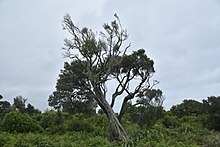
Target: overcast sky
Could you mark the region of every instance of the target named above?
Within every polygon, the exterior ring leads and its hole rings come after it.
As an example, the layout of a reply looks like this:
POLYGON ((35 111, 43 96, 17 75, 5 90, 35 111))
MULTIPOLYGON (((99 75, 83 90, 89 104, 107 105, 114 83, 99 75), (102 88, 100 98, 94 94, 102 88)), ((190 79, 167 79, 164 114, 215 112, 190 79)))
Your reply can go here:
POLYGON ((102 24, 110 21, 114 19, 114 13, 118 14, 124 27, 128 30, 129 36, 128 43, 131 42, 131 50, 145 48, 146 52, 155 62, 156 73, 153 78, 161 82, 156 88, 161 88, 166 96, 164 107, 168 110, 171 106, 182 102, 183 99, 192 99, 201 100, 213 95, 220 96, 220 0, 119 0, 77 0, 18 0, 0 0, 0 94, 8 101, 12 102, 14 97, 20 95, 28 99, 29 103, 42 110, 48 108, 47 98, 55 89, 55 85, 60 71, 63 67, 64 60, 62 53, 63 39, 69 36, 62 29, 62 19, 65 14, 69 13, 76 24, 80 26, 86 26, 98 31, 101 30, 102 24))

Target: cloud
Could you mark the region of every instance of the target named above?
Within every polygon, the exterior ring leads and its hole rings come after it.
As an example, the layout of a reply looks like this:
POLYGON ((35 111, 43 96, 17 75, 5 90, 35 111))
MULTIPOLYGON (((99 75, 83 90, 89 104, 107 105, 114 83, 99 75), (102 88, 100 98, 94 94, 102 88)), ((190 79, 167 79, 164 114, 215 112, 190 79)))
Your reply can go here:
POLYGON ((62 1, 32 1, 24 0, 18 1, 12 0, 14 1, 1 1, 0 6, 0 17, 1 21, 0 26, 1 37, 0 42, 0 48, 1 52, 0 57, 0 65, 1 69, 0 76, 0 92, 7 100, 12 101, 11 99, 18 95, 21 95, 27 98, 42 110, 47 106, 47 100, 49 95, 53 92, 60 69, 62 69, 64 60, 61 53, 62 53, 61 49, 63 44, 63 40, 67 34, 62 29, 61 21, 66 13, 70 13, 73 19, 79 20, 84 15, 88 13, 93 13, 93 15, 99 15, 99 9, 103 2, 99 0, 96 4, 84 0, 80 1, 72 1, 68 0, 62 1), (85 5, 86 2, 89 5, 85 5))
MULTIPOLYGON (((220 13, 220 8, 219 1, 184 1, 170 0, 166 1, 160 0, 154 1, 130 1, 126 3, 121 2, 115 9, 119 9, 119 16, 122 16, 122 20, 125 19, 125 22, 130 33, 130 39, 134 48, 145 48, 150 57, 155 61, 155 67, 157 72, 154 77, 160 81, 160 85, 157 86, 164 91, 167 98, 165 102, 165 107, 168 108, 174 104, 179 103, 186 98, 192 98, 203 99, 210 95, 219 95, 219 92, 217 91, 215 86, 219 85, 218 74, 219 60, 218 58, 220 54, 220 42, 218 41, 220 37, 220 15, 216 15, 220 13)), ((115 8, 108 8, 112 10, 115 8)))
POLYGON ((0 32, 1 36, 0 43, 0 68, 0 93, 9 100, 18 95, 26 97, 37 106, 43 110, 47 104, 47 99, 54 89, 59 72, 63 67, 63 62, 67 59, 63 59, 61 53, 61 48, 63 44, 63 39, 70 35, 62 30, 61 22, 64 15, 68 12, 76 24, 80 26, 88 26, 95 30, 101 30, 102 24, 112 21, 114 13, 118 13, 124 28, 128 29, 129 37, 127 43, 132 43, 131 50, 145 48, 147 53, 155 62, 156 75, 152 78, 159 80, 160 84, 156 88, 162 89, 167 98, 165 101, 165 107, 168 108, 172 105, 180 102, 185 98, 193 98, 202 99, 212 95, 220 95, 217 89, 220 85, 219 76, 220 36, 220 5, 218 0, 209 1, 203 0, 186 1, 172 0, 141 0, 137 1, 127 0, 128 1, 97 0, 96 2, 85 0, 80 1, 68 0, 61 1, 55 0, 42 1, 14 0, 9 1, 3 0, 0 3, 0 32))

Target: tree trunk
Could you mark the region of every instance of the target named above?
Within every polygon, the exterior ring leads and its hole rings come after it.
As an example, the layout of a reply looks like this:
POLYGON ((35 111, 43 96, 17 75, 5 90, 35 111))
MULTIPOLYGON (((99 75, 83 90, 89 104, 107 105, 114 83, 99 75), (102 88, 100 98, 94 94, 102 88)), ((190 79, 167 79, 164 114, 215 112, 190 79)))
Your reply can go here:
POLYGON ((122 141, 128 145, 132 145, 132 141, 131 140, 127 134, 125 130, 118 119, 115 113, 110 105, 107 101, 105 96, 101 91, 101 90, 98 86, 94 86, 95 96, 96 101, 97 101, 99 106, 100 106, 108 118, 109 119, 109 123, 108 138, 111 141, 117 140, 122 141))
POLYGON ((117 140, 121 140, 127 142, 129 142, 129 138, 126 132, 121 124, 118 119, 116 115, 110 106, 111 109, 108 110, 108 114, 107 115, 109 119, 109 124, 108 137, 110 141, 117 140))
POLYGON ((105 96, 102 96, 97 99, 97 100, 100 107, 101 107, 108 118, 109 119, 109 123, 108 138, 110 141, 117 140, 123 141, 126 142, 131 142, 129 137, 121 124, 118 119, 115 113, 110 105, 104 97, 105 96))

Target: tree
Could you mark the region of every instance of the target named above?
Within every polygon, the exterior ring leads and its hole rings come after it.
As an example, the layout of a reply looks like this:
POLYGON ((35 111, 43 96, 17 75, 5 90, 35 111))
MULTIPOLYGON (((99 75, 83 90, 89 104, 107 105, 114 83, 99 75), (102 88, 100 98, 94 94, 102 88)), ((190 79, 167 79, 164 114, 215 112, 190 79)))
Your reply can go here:
POLYGON ((213 129, 218 130, 219 132, 220 128, 220 96, 209 96, 207 100, 203 100, 204 110, 205 108, 206 112, 209 116, 210 120, 209 119, 210 123, 210 128, 213 129))
POLYGON ((29 103, 28 104, 26 108, 25 107, 25 112, 30 115, 39 114, 41 113, 41 111, 37 109, 32 105, 29 103))
MULTIPOLYGON (((11 110, 11 104, 7 101, 0 101, 0 116, 4 116, 5 114, 11 110)), ((4 98, 2 97, 4 96, 0 95, 0 100, 4 98)))
POLYGON ((130 106, 128 112, 130 116, 132 122, 137 124, 142 127, 150 127, 156 123, 156 121, 163 118, 165 114, 165 111, 164 111, 162 106, 155 106, 149 105, 145 106, 141 105, 140 106, 136 106, 132 105, 134 106, 130 106))
POLYGON ((16 96, 14 99, 13 105, 12 106, 13 108, 18 110, 22 112, 25 112, 25 108, 26 104, 25 104, 27 100, 28 99, 26 99, 21 96, 16 96))
POLYGON ((85 27, 81 29, 73 23, 69 15, 64 15, 63 28, 71 34, 72 38, 64 40, 64 45, 63 49, 65 52, 64 56, 72 59, 71 65, 72 63, 75 72, 71 73, 73 78, 75 78, 73 82, 74 88, 71 94, 73 97, 84 96, 84 97, 88 96, 96 101, 108 118, 109 122, 109 140, 123 140, 127 142, 130 140, 120 121, 126 111, 128 104, 132 99, 137 98, 140 93, 144 93, 153 87, 156 83, 151 84, 150 80, 154 73, 154 62, 146 54, 144 49, 140 49, 129 54, 126 52, 130 46, 130 44, 126 46, 124 44, 128 37, 127 31, 123 29, 119 19, 117 15, 115 15, 116 20, 113 21, 109 24, 103 24, 104 32, 100 32, 100 36, 96 35, 92 30, 85 27), (113 109, 116 99, 121 99, 122 103, 121 109, 117 118, 117 116, 113 109), (116 86, 110 88, 115 88, 111 94, 107 93, 109 88, 108 82, 114 82, 116 86), (108 96, 111 97, 111 102, 106 101, 108 96))
POLYGON ((201 115, 205 113, 204 108, 202 103, 195 100, 184 100, 181 104, 174 106, 172 106, 172 108, 170 110, 171 113, 179 117, 188 116, 194 115, 195 116, 201 115))
POLYGON ((81 70, 83 70, 80 63, 76 61, 75 61, 70 64, 66 62, 65 62, 64 66, 64 70, 62 70, 56 85, 56 92, 55 90, 51 96, 50 94, 48 101, 50 106, 54 107, 54 108, 59 110, 60 109, 64 112, 68 112, 72 114, 79 113, 87 114, 92 114, 96 112, 95 110, 97 106, 96 102, 95 101, 91 96, 92 96, 92 94, 88 92, 83 92, 82 87, 81 89, 80 85, 84 86, 82 80, 86 79, 87 78, 83 75, 81 70))
POLYGON ((18 96, 14 98, 14 102, 13 103, 12 108, 18 110, 23 113, 28 113, 30 115, 37 114, 41 113, 41 111, 37 109, 34 108, 34 106, 32 106, 29 102, 26 108, 26 105, 27 99, 26 99, 21 96, 18 96))

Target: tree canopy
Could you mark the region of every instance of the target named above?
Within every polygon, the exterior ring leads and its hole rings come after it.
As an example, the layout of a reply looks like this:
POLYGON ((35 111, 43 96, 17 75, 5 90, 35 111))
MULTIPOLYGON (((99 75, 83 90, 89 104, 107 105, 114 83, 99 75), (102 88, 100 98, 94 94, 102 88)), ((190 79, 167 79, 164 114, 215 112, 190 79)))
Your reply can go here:
POLYGON ((68 112, 72 114, 79 113, 90 114, 95 113, 95 108, 96 110, 97 105, 95 101, 92 97, 92 96, 91 92, 85 89, 82 88, 86 86, 87 78, 83 72, 85 72, 85 69, 81 67, 81 65, 78 61, 74 61, 69 64, 68 62, 65 62, 64 66, 64 70, 61 70, 61 73, 57 82, 56 89, 53 93, 48 99, 49 105, 64 112, 68 112))

